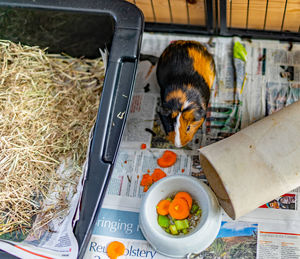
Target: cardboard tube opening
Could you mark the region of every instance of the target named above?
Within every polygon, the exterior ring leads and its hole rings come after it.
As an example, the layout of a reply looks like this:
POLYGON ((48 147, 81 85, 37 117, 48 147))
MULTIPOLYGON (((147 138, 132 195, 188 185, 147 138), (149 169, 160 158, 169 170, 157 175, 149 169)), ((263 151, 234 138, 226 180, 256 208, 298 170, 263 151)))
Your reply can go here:
POLYGON ((219 202, 222 207, 225 211, 232 219, 236 219, 236 215, 235 211, 228 193, 217 171, 207 158, 202 154, 200 152, 200 163, 203 169, 205 175, 208 181, 210 186, 216 195, 219 202))

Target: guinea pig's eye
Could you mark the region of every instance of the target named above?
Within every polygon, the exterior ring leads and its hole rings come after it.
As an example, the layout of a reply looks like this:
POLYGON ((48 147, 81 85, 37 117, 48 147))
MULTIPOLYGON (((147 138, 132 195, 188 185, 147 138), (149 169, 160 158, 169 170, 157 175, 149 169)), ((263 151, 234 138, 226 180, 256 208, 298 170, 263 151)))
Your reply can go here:
POLYGON ((187 128, 187 131, 191 130, 190 129, 190 124, 187 128))

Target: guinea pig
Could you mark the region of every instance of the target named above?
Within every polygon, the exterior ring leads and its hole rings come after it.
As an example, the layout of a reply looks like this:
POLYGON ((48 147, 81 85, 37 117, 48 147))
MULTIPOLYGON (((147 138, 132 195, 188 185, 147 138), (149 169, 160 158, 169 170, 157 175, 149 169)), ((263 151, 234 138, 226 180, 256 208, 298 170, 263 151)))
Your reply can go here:
POLYGON ((194 135, 200 127, 204 121, 210 96, 210 91, 215 78, 215 64, 212 56, 203 45, 196 41, 189 41, 179 40, 171 43, 163 52, 159 58, 157 66, 156 74, 160 90, 162 105, 161 109, 159 113, 162 123, 167 135, 167 139, 171 141, 177 147, 183 147, 192 140, 194 135))

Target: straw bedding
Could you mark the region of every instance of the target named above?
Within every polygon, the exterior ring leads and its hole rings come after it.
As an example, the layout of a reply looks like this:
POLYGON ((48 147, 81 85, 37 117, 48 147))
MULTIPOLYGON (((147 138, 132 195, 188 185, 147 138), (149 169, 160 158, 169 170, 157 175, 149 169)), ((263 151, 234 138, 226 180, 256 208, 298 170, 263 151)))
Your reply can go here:
POLYGON ((103 64, 100 58, 91 60, 80 58, 73 58, 66 55, 50 54, 38 47, 24 46, 7 41, 0 41, 0 238, 11 238, 19 236, 25 238, 28 233, 38 233, 41 228, 47 228, 48 223, 53 219, 67 214, 70 200, 70 189, 75 192, 82 170, 82 166, 85 160, 90 131, 95 121, 101 93, 104 74, 103 64), (63 168, 68 167, 68 173, 64 174, 63 168), (60 165, 60 173, 56 172, 60 165), (36 218, 41 219, 34 223, 36 218))

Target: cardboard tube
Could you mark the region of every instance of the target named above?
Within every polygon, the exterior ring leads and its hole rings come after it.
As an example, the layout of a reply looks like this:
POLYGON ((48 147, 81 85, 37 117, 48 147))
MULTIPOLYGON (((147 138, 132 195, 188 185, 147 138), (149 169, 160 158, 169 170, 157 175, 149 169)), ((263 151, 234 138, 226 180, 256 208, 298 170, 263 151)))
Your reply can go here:
POLYGON ((200 149, 200 162, 209 183, 216 195, 222 207, 231 218, 236 219, 264 204, 300 186, 300 101, 299 101, 253 124, 230 137, 218 142, 200 149))

